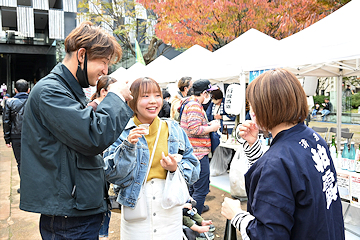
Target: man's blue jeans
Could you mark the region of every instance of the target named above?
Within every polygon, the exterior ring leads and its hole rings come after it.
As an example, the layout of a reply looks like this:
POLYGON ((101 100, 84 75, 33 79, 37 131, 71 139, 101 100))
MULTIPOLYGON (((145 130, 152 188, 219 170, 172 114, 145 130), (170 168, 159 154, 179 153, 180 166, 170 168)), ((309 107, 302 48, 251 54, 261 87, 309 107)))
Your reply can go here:
POLYGON ((324 111, 323 109, 321 113, 323 114, 322 121, 325 121, 325 117, 330 114, 330 111, 326 109, 324 109, 324 111))
POLYGON ((201 166, 200 176, 198 181, 197 181, 191 186, 190 187, 190 196, 196 200, 197 202, 196 208, 199 214, 201 215, 203 208, 206 196, 209 192, 210 176, 209 159, 208 155, 206 155, 200 160, 201 166))
POLYGON ((50 239, 54 240, 67 239, 94 239, 94 240, 99 238, 99 231, 102 223, 104 219, 104 213, 100 213, 94 215, 79 217, 52 216, 41 214, 40 219, 40 232, 43 239, 50 239))
POLYGON ((103 223, 100 229, 99 233, 99 237, 108 237, 109 225, 110 220, 111 216, 111 212, 109 209, 105 214, 105 218, 103 223))
POLYGON ((317 114, 318 110, 314 109, 313 110, 311 115, 313 116, 313 117, 317 114))

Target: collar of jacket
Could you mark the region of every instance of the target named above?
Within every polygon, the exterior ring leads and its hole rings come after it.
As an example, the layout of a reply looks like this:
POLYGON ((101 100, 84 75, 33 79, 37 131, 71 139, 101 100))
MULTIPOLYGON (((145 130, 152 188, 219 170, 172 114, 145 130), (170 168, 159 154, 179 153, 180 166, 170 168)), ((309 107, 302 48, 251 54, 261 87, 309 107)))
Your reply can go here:
POLYGON ((27 99, 28 98, 28 94, 25 92, 21 92, 17 93, 14 97, 14 98, 23 99, 27 99))
POLYGON ((57 75, 61 77, 61 80, 67 84, 71 89, 70 89, 82 103, 82 104, 86 106, 87 104, 86 97, 80 85, 68 68, 63 64, 62 63, 58 63, 53 69, 51 72, 52 73, 57 75))
POLYGON ((271 143, 271 147, 274 143, 281 140, 278 139, 282 139, 286 138, 289 134, 300 134, 301 136, 301 132, 305 130, 308 127, 303 123, 305 122, 301 122, 296 125, 290 128, 279 132, 274 138, 271 143))
MULTIPOLYGON (((130 119, 126 126, 124 130, 132 129, 133 128, 137 127, 134 121, 134 117, 130 119)), ((171 120, 170 121, 167 119, 162 119, 165 123, 166 121, 169 126, 169 123, 171 120)))
POLYGON ((131 129, 136 127, 136 124, 134 122, 134 118, 131 118, 127 124, 124 130, 131 129))
POLYGON ((177 93, 178 98, 181 99, 185 97, 187 96, 183 96, 181 92, 179 90, 177 93))

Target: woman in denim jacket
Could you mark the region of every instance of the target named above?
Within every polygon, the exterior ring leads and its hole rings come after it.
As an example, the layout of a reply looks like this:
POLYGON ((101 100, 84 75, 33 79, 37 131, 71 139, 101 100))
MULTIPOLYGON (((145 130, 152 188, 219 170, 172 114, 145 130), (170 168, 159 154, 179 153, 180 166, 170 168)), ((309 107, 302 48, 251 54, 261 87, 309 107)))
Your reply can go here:
MULTIPOLYGON (((171 172, 180 171, 189 186, 198 180, 200 169, 200 163, 193 154, 193 149, 189 141, 187 136, 177 122, 169 119, 161 120, 157 116, 162 106, 162 93, 158 84, 155 80, 148 78, 139 78, 133 82, 130 89, 134 98, 128 102, 129 106, 133 109, 135 116, 130 120, 125 129, 115 143, 108 148, 104 154, 104 158, 106 166, 105 169, 107 180, 120 186, 120 191, 117 200, 122 206, 134 208, 144 182, 146 181, 145 187, 147 202, 147 219, 140 221, 125 221, 123 214, 121 217, 121 239, 182 239, 182 206, 165 209, 161 208, 161 203, 167 172, 171 172), (162 122, 160 134, 151 166, 147 179, 145 181, 150 157, 152 153, 155 141, 159 128, 160 121, 162 122), (149 131, 147 135, 145 128, 137 126, 141 124, 150 124, 149 131), (178 162, 174 154, 178 154, 182 155, 182 159, 178 162)), ((176 188, 173 193, 176 194, 176 188)))

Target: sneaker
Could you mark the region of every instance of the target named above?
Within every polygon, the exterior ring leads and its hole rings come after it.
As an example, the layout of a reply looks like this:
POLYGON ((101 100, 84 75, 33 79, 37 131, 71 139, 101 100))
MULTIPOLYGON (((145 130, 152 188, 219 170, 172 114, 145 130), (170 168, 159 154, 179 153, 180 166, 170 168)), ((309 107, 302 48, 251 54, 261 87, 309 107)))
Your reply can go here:
POLYGON ((209 240, 207 239, 213 240, 215 236, 214 235, 213 233, 207 232, 205 233, 200 233, 199 236, 196 237, 196 240, 209 240), (204 235, 206 234, 208 237, 208 238, 204 235))
POLYGON ((209 224, 209 232, 214 232, 216 228, 215 227, 215 226, 211 224, 210 226, 209 224))
POLYGON ((203 210, 202 208, 202 213, 204 213, 208 211, 210 210, 208 209, 210 209, 208 205, 204 205, 203 210))

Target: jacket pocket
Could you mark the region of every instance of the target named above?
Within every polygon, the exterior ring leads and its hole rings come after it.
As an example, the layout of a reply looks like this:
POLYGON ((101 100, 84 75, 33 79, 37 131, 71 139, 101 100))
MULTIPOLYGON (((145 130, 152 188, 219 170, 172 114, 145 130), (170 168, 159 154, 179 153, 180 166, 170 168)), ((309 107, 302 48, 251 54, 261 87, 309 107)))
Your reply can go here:
POLYGON ((80 154, 77 154, 76 164, 77 166, 75 178, 75 185, 72 191, 72 195, 75 199, 75 208, 79 210, 85 210, 94 209, 98 208, 102 206, 104 200, 105 186, 105 179, 103 167, 104 167, 104 161, 100 155, 92 156, 84 156, 80 154))

